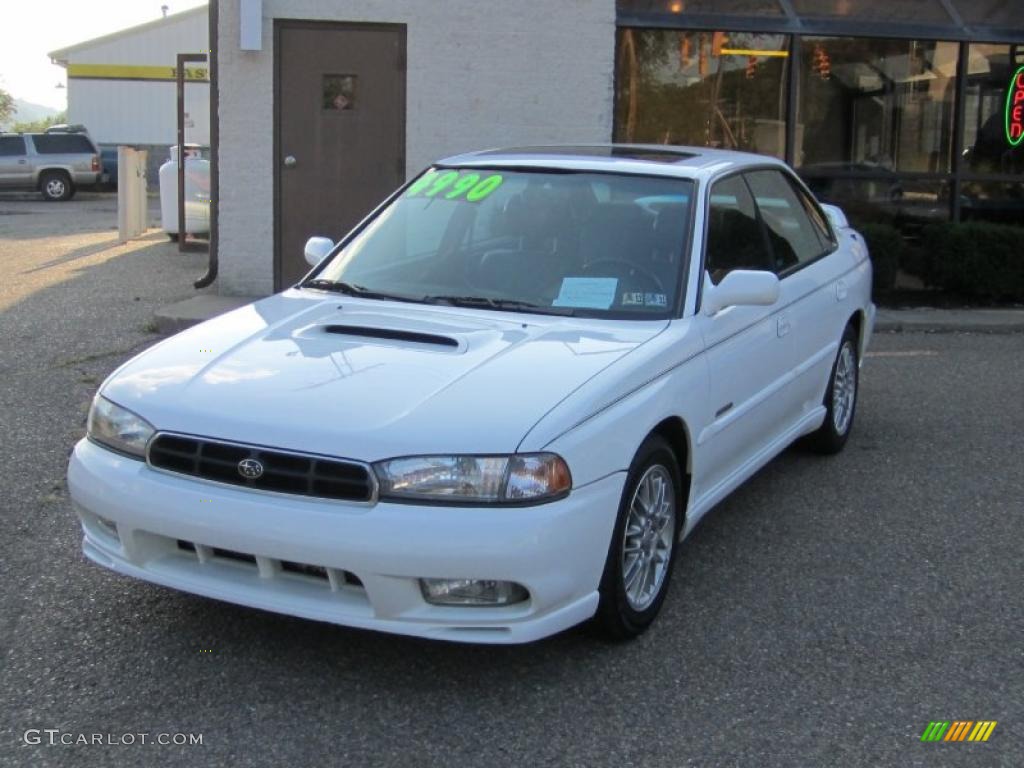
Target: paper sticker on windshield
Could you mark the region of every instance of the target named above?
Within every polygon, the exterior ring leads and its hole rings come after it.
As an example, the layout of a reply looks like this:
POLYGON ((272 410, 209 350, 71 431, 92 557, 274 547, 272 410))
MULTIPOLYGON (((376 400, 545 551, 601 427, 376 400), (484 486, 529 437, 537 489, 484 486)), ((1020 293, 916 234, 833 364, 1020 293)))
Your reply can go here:
POLYGON ((599 309, 609 309, 614 302, 618 282, 618 278, 599 278, 567 277, 563 279, 559 295, 553 302, 553 306, 599 309))
POLYGON ((665 308, 667 305, 667 296, 663 293, 626 292, 621 295, 620 302, 622 306, 637 306, 665 308))
POLYGON ((475 203, 484 200, 496 191, 503 184, 503 178, 500 174, 478 173, 470 171, 442 170, 430 170, 407 189, 405 196, 433 198, 438 197, 449 200, 460 199, 475 203))

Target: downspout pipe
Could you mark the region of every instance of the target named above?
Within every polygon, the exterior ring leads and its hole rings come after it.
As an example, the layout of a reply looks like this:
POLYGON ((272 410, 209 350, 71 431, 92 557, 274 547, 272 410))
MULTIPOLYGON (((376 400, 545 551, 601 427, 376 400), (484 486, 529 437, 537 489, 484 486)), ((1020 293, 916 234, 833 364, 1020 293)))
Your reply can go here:
POLYGON ((208 13, 208 22, 210 89, 210 128, 211 150, 210 227, 209 260, 207 273, 194 282, 195 289, 201 289, 209 286, 216 280, 218 273, 218 252, 219 248, 218 227, 219 175, 219 92, 218 69, 218 36, 219 0, 209 0, 208 13))

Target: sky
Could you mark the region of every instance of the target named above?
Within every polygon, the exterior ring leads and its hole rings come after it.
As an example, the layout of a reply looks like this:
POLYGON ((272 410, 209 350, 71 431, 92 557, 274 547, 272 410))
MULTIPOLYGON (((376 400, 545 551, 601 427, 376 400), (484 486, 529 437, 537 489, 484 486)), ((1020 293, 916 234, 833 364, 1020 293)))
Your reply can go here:
POLYGON ((160 18, 162 5, 168 5, 170 14, 207 4, 207 0, 0 0, 0 87, 16 98, 61 110, 66 109, 66 88, 57 88, 58 83, 66 86, 65 70, 50 63, 48 52, 160 18))

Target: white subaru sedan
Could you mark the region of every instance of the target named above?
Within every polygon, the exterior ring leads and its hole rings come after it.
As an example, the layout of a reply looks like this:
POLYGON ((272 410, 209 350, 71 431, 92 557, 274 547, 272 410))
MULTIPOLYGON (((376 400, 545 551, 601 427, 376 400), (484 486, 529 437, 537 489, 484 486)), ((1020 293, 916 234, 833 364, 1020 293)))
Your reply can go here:
POLYGON ((872 332, 871 267, 865 244, 837 209, 820 205, 785 164, 767 157, 696 148, 611 145, 486 151, 442 160, 393 195, 337 244, 315 237, 305 247, 312 271, 296 286, 168 338, 120 367, 103 383, 91 407, 87 435, 72 452, 68 480, 88 559, 120 573, 216 599, 349 626, 442 639, 486 643, 529 642, 590 619, 614 638, 635 637, 651 624, 663 604, 682 540, 714 505, 797 438, 823 452, 841 451, 853 426, 860 362, 872 332))

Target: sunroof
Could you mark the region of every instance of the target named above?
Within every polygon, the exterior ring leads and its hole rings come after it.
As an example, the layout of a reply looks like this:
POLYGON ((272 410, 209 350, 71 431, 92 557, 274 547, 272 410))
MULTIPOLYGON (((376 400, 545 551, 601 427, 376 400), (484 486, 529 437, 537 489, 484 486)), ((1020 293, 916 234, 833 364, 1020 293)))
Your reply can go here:
POLYGON ((580 156, 618 158, 664 163, 676 163, 694 157, 696 153, 666 148, 662 148, 616 145, 584 145, 582 146, 550 146, 520 147, 487 151, 483 154, 515 155, 521 154, 537 155, 580 156))

